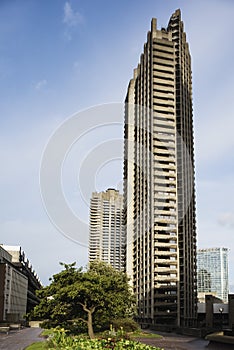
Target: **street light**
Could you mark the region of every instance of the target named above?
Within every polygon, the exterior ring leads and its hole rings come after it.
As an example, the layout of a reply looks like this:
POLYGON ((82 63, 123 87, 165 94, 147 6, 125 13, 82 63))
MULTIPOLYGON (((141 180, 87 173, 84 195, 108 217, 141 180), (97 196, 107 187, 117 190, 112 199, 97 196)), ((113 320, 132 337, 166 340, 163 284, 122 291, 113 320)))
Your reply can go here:
POLYGON ((143 328, 143 312, 141 309, 140 313, 141 317, 140 319, 141 321, 140 320, 141 324, 141 328, 143 328))
POLYGON ((221 315, 221 331, 223 328, 223 314, 224 308, 220 307, 219 310, 219 311, 221 315))

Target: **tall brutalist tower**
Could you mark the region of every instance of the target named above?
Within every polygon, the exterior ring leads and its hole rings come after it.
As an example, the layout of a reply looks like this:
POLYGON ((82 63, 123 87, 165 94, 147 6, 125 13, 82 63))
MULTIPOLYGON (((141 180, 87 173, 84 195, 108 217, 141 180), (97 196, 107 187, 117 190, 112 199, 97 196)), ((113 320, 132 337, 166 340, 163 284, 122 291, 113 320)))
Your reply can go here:
POLYGON ((126 227, 126 271, 131 277, 134 292, 137 296, 138 310, 138 319, 141 323, 187 327, 196 325, 197 309, 196 251, 196 223, 194 173, 194 150, 192 94, 191 59, 181 16, 180 10, 176 10, 169 20, 168 27, 157 30, 156 19, 152 19, 151 30, 148 35, 138 66, 134 71, 134 77, 130 81, 126 98, 125 115, 124 184, 124 215, 126 227))
POLYGON ((103 192, 93 192, 90 204, 90 214, 89 237, 89 262, 97 260, 103 261, 111 265, 118 270, 123 270, 124 264, 124 237, 123 214, 123 196, 118 192, 120 191, 110 188, 103 192))

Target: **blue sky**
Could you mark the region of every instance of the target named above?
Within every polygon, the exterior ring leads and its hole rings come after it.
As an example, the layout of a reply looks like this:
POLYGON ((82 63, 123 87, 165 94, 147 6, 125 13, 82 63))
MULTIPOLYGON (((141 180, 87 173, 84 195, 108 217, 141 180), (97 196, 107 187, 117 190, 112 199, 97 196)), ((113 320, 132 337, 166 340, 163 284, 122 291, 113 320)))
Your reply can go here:
MULTIPOLYGON (((44 284, 49 277, 60 269, 59 261, 68 262, 77 261, 77 265, 87 265, 87 249, 60 234, 48 218, 41 199, 39 180, 40 164, 45 147, 52 133, 68 118, 75 113, 95 105, 124 101, 128 83, 139 60, 152 17, 158 18, 158 28, 167 25, 169 17, 177 8, 181 9, 192 57, 193 75, 197 205, 198 247, 224 246, 230 248, 230 282, 234 285, 234 221, 233 188, 234 114, 232 106, 234 91, 234 48, 233 44, 234 30, 233 24, 234 4, 232 0, 205 0, 189 1, 185 0, 107 1, 74 0, 70 1, 0 0, 0 88, 1 92, 0 115, 0 151, 1 163, 0 188, 1 194, 0 235, 2 243, 22 246, 44 284)), ((104 135, 108 134, 107 140, 120 137, 122 130, 119 124, 116 128, 108 126, 108 132, 104 129, 84 140, 70 152, 65 164, 64 175, 64 190, 74 212, 80 212, 87 227, 88 213, 88 198, 82 202, 77 193, 77 158, 87 156, 86 143, 96 137, 101 143, 105 141, 104 135)), ((121 161, 118 159, 97 170, 95 182, 90 184, 90 192, 118 186, 121 181, 121 161)))

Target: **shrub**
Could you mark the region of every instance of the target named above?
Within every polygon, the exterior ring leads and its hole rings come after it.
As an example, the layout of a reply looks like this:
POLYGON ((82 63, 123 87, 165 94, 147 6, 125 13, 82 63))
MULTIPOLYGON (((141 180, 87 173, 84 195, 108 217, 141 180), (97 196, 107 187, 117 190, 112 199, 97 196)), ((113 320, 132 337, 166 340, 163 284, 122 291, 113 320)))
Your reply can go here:
POLYGON ((121 339, 117 340, 115 337, 111 337, 99 339, 87 339, 76 337, 67 336, 65 329, 55 329, 53 336, 49 340, 47 349, 50 350, 54 349, 69 350, 101 350, 106 349, 121 350, 125 349, 132 350, 159 350, 161 349, 146 345, 130 340, 125 339, 121 339))
POLYGON ((118 330, 122 329, 126 332, 133 332, 139 330, 139 325, 133 319, 129 318, 120 318, 122 319, 117 319, 112 321, 112 325, 114 329, 118 330))

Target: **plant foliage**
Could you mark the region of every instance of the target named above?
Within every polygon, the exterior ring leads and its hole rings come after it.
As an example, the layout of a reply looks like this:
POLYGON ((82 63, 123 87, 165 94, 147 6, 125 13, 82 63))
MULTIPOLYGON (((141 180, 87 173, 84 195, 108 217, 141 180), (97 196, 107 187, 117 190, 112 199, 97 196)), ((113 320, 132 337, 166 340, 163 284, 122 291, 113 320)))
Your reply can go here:
POLYGON ((109 336, 109 337, 97 339, 83 339, 85 338, 67 336, 64 328, 59 330, 54 330, 54 335, 49 340, 47 346, 49 350, 55 349, 78 350, 92 350, 94 349, 99 350, 108 349, 121 350, 125 349, 134 350, 160 350, 160 349, 127 339, 122 338, 121 335, 114 337, 109 336))
POLYGON ((88 329, 89 337, 94 338, 94 331, 100 331, 108 328, 112 320, 129 318, 133 316, 135 308, 135 301, 125 273, 116 270, 106 263, 100 262, 91 262, 87 270, 75 267, 75 263, 71 264, 62 264, 63 270, 53 276, 49 285, 38 291, 38 295, 40 299, 40 304, 35 307, 31 315, 31 319, 45 320, 44 325, 49 328, 59 326, 69 330, 73 333, 79 332, 83 332, 88 329))

